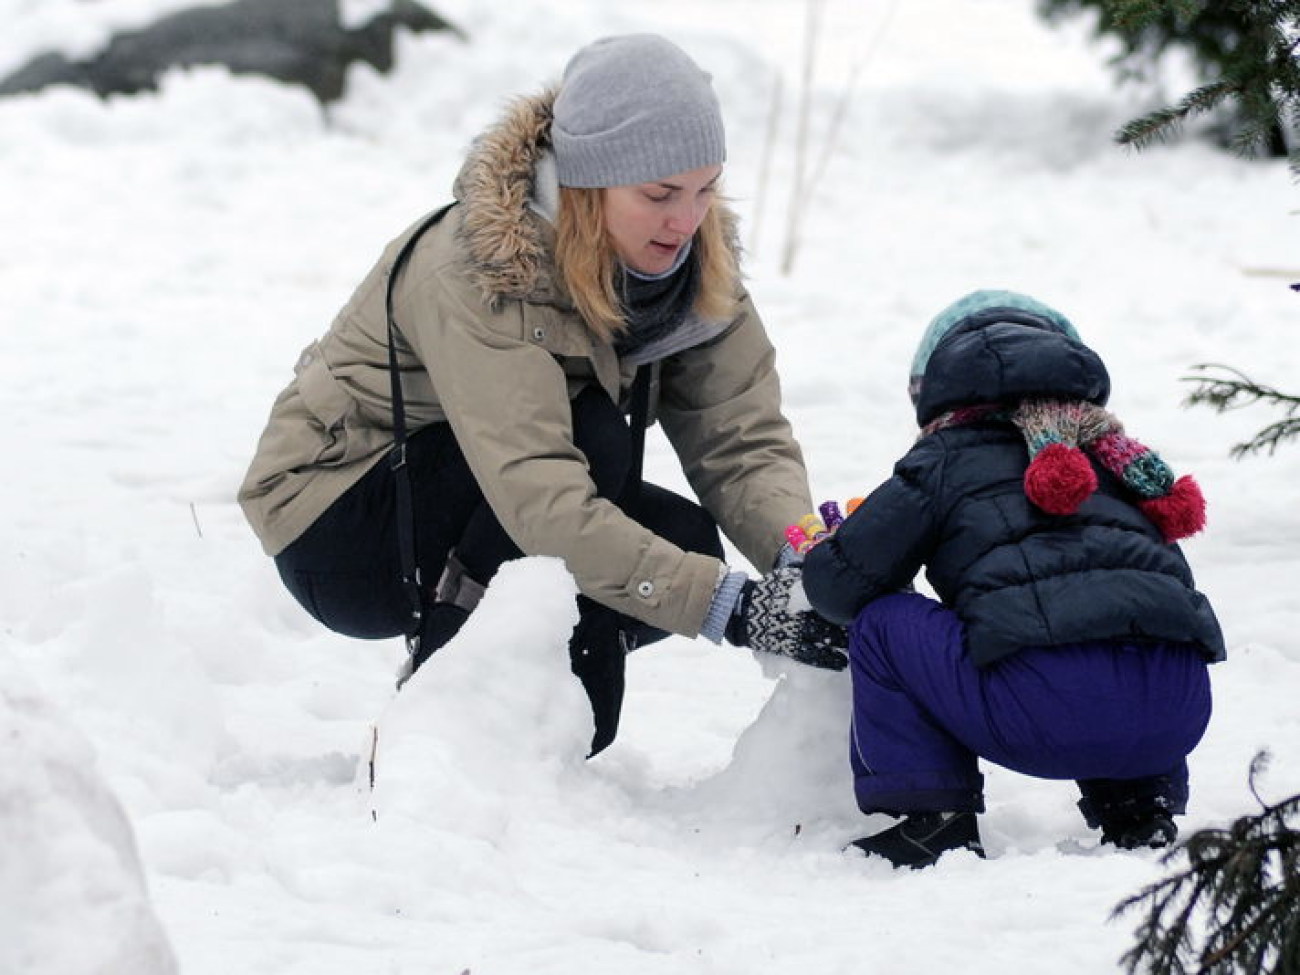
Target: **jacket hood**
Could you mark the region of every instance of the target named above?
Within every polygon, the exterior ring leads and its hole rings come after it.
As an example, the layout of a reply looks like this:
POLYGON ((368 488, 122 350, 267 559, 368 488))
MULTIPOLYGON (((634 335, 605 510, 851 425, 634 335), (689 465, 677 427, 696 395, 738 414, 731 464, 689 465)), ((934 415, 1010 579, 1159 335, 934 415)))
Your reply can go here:
POLYGON ((908 379, 917 380, 923 376, 931 354, 940 342, 953 330, 976 328, 999 322, 1007 322, 1031 325, 1063 333, 1075 339, 1080 338, 1072 323, 1056 309, 1028 295, 1004 289, 982 289, 970 293, 953 302, 936 315, 926 328, 913 359, 908 379))
MULTIPOLYGON (((538 165, 551 148, 551 130, 557 86, 552 86, 538 95, 518 97, 509 104, 500 119, 475 139, 454 182, 454 194, 464 215, 458 233, 467 256, 469 277, 493 305, 510 299, 568 304, 568 298, 553 262, 554 226, 531 205, 537 194, 538 165)), ((739 252, 736 216, 720 203, 727 239, 733 250, 739 252)))
POLYGON ((992 324, 956 328, 939 343, 929 358, 916 406, 917 422, 923 427, 941 415, 957 408, 994 403, 1011 404, 1029 397, 1084 401, 1100 406, 1107 402, 1110 390, 1109 374, 1099 356, 1078 340, 1055 330, 1030 324, 999 322, 992 324))
POLYGON ((454 196, 462 205, 463 217, 458 233, 468 259, 470 278, 493 304, 503 299, 545 301, 557 298, 557 283, 551 256, 554 236, 552 225, 530 208, 538 162, 549 148, 553 101, 556 93, 554 87, 539 95, 514 99, 498 121, 476 138, 454 183, 454 196))

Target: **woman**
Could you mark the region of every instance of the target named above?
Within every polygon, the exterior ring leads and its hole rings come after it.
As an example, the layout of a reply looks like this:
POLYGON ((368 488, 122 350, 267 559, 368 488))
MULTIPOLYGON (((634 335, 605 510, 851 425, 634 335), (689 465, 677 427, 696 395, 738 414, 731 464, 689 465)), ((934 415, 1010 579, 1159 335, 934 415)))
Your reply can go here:
POLYGON ((785 527, 812 507, 802 455, 782 414, 772 346, 739 280, 733 217, 717 199, 725 152, 722 119, 709 79, 681 49, 657 35, 631 35, 598 40, 572 57, 558 90, 518 100, 471 148, 445 214, 395 239, 323 336, 302 354, 293 381, 277 400, 238 498, 290 591, 314 617, 338 632, 369 639, 409 633, 414 669, 455 634, 502 562, 525 555, 561 557, 580 587, 579 619, 570 644, 573 667, 591 698, 596 724, 593 754, 613 741, 622 702, 624 653, 671 633, 731 642, 824 665, 843 666, 844 632, 809 612, 785 609, 798 569, 785 567, 756 582, 724 565, 718 525, 755 566, 777 564, 785 527), (648 414, 662 425, 702 506, 640 480, 639 424, 624 419, 638 370, 648 414), (413 503, 414 547, 420 582, 414 596, 403 588, 399 551, 403 529, 394 494, 409 471, 413 503), (391 273, 395 371, 412 437, 397 453, 386 303, 391 273), (418 232, 404 267, 393 264, 418 232))

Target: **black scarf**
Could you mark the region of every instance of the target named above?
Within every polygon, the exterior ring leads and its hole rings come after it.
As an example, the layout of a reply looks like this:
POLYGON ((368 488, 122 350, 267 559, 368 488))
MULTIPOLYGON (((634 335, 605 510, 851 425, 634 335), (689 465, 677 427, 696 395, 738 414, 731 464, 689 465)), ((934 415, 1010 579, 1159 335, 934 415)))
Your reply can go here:
POLYGON ((668 335, 683 322, 693 305, 698 292, 700 275, 697 256, 692 251, 677 270, 663 277, 645 278, 625 269, 621 271, 621 305, 628 328, 615 341, 615 350, 620 356, 629 354, 668 335))

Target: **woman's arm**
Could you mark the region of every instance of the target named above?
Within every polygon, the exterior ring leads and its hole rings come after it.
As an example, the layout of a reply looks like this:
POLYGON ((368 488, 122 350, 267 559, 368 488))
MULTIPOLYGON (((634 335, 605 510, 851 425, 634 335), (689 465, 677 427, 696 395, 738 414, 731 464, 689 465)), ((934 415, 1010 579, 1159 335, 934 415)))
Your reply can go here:
POLYGON ((662 386, 658 417, 683 466, 686 477, 705 508, 753 565, 766 572, 784 543, 783 529, 813 508, 802 453, 782 409, 780 385, 775 366, 775 353, 752 302, 746 296, 733 323, 717 338, 665 360, 661 374, 662 386))

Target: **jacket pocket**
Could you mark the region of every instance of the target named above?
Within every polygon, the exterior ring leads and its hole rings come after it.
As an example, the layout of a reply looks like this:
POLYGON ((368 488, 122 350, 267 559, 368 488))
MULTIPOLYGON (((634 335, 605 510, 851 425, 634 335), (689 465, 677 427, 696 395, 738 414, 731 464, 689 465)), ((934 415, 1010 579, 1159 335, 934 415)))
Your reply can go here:
POLYGON ((315 454, 313 466, 330 466, 348 463, 358 451, 351 443, 350 428, 357 426, 357 403, 333 375, 317 343, 313 343, 303 354, 298 363, 296 382, 299 395, 319 438, 319 448, 315 454))
POLYGON ((327 431, 341 424, 354 405, 353 399, 334 378, 322 353, 318 343, 314 343, 302 354, 297 371, 297 382, 304 405, 327 431))

